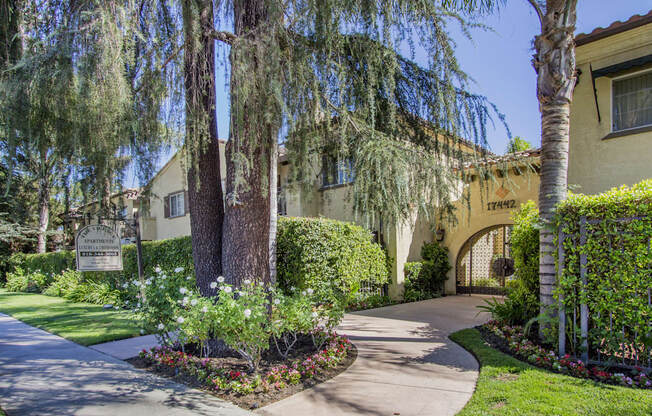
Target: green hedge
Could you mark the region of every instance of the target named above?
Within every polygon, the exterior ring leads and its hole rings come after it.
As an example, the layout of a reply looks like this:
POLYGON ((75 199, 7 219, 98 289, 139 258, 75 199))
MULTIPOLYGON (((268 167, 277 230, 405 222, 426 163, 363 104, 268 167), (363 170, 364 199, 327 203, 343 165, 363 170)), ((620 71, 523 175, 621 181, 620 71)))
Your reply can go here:
POLYGON ((315 290, 317 294, 327 299, 349 298, 357 292, 362 281, 367 281, 373 284, 381 285, 389 281, 385 254, 380 245, 372 242, 372 234, 367 230, 351 223, 321 218, 279 218, 277 248, 278 257, 277 264, 277 277, 279 285, 286 290, 294 287, 298 290, 309 288, 315 290))
MULTIPOLYGON (((143 254, 143 261, 145 273, 151 273, 157 265, 166 270, 178 267, 182 267, 186 270, 193 271, 193 265, 191 241, 189 236, 156 241, 142 242, 143 254)), ((14 257, 14 263, 18 264, 28 273, 42 272, 47 275, 54 274, 60 274, 64 269, 76 269, 75 251, 60 251, 40 254, 22 254, 14 257)), ((136 248, 134 244, 123 246, 123 272, 86 272, 82 274, 85 280, 98 281, 106 281, 118 284, 131 280, 137 276, 137 263, 136 248)))
MULTIPOLYGON (((564 241, 565 261, 564 270, 557 289, 557 295, 563 293, 565 306, 570 314, 583 301, 587 304, 591 318, 591 325, 589 329, 589 341, 594 347, 599 344, 603 353, 619 355, 623 345, 632 345, 652 347, 652 338, 649 321, 652 314, 652 306, 648 305, 649 290, 652 285, 652 276, 649 268, 652 263, 652 251, 649 246, 652 235, 652 178, 630 187, 615 188, 598 195, 572 195, 557 207, 556 225, 567 236, 564 241), (583 288, 580 275, 580 255, 585 253, 587 261, 587 287, 583 288), (583 215, 588 220, 586 227, 587 244, 580 245, 580 222, 583 215)), ((576 351, 576 345, 569 346, 576 351)))
MULTIPOLYGON (((326 219, 288 218, 279 218, 278 237, 278 283, 287 288, 294 286, 298 289, 311 288, 327 296, 354 295, 363 280, 380 286, 388 281, 385 253, 379 245, 372 242, 371 233, 363 228, 350 223, 326 219)), ((145 274, 149 274, 159 265, 164 271, 182 267, 192 275, 193 268, 191 240, 189 236, 143 243, 143 257, 145 274)), ((75 253, 71 251, 62 251, 42 254, 17 255, 12 258, 13 263, 23 269, 25 273, 43 275, 45 280, 60 274, 67 269, 75 270, 75 253)), ((134 245, 125 245, 123 249, 123 272, 84 272, 81 276, 81 285, 90 288, 103 284, 102 293, 112 293, 124 283, 133 280, 137 275, 136 249, 134 245)), ((14 278, 13 287, 28 287, 28 281, 21 275, 14 278)), ((29 286, 31 290, 44 291, 51 281, 29 286)), ((52 288, 51 293, 65 293, 64 289, 52 288)), ((109 295, 101 295, 97 299, 106 299, 109 295)))

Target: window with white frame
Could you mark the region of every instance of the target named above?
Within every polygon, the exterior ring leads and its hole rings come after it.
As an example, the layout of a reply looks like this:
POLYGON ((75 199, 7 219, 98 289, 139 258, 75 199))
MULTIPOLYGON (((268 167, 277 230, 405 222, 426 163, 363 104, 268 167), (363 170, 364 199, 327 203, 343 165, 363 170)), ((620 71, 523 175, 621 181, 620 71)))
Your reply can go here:
POLYGON ((327 186, 340 185, 354 182, 355 177, 355 173, 352 159, 338 160, 330 157, 324 156, 323 161, 322 182, 322 186, 326 187, 327 186))
POLYGON ((613 102, 612 109, 613 114, 612 131, 618 131, 652 125, 652 71, 647 72, 629 77, 613 80, 612 84, 613 102))
POLYGON ((185 209, 184 192, 179 192, 169 196, 169 212, 170 217, 174 217, 181 216, 185 215, 185 209))

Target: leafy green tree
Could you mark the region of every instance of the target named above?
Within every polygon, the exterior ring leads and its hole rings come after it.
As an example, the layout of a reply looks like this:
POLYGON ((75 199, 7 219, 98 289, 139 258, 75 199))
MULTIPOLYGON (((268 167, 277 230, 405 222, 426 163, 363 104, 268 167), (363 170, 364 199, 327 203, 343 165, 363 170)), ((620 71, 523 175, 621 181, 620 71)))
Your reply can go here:
POLYGON ((505 153, 515 153, 528 150, 533 149, 532 144, 518 136, 514 136, 509 142, 505 153))

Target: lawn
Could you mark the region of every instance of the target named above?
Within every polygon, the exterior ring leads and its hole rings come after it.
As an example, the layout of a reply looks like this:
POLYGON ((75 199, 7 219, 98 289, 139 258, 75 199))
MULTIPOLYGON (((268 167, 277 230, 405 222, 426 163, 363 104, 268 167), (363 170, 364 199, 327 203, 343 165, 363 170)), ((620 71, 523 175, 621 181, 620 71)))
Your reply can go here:
POLYGON ((15 293, 0 289, 0 312, 10 315, 28 324, 45 330, 85 346, 139 335, 140 327, 131 313, 126 311, 104 310, 101 306, 84 303, 73 303, 61 298, 37 294, 15 293))
POLYGON ((476 329, 466 329, 452 334, 450 338, 474 354, 481 365, 480 373, 475 392, 470 401, 457 416, 484 415, 542 415, 569 416, 573 415, 610 416, 616 415, 623 416, 652 415, 652 393, 648 390, 629 388, 604 384, 554 373, 532 366, 500 352, 486 345, 476 329))

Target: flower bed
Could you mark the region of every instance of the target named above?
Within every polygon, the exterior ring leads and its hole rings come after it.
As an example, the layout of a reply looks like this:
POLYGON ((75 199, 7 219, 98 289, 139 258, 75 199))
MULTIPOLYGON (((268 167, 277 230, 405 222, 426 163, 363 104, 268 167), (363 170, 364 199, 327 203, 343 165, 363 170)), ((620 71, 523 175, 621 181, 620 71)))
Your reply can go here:
POLYGON ((497 321, 491 321, 479 327, 484 339, 494 347, 529 363, 549 370, 581 378, 587 378, 604 383, 615 384, 637 388, 652 389, 652 373, 641 368, 631 369, 621 369, 615 370, 596 365, 590 365, 567 355, 560 357, 554 351, 546 349, 527 338, 521 326, 513 326, 501 324, 497 321))
POLYGON ((144 368, 165 376, 174 377, 177 381, 207 390, 244 408, 251 409, 266 405, 333 377, 348 367, 356 357, 355 349, 348 339, 333 332, 326 335, 326 341, 319 351, 315 352, 311 341, 307 339, 306 348, 298 348, 293 359, 284 364, 282 360, 270 354, 263 359, 258 372, 247 371, 247 366, 242 359, 228 358, 202 358, 167 347, 159 347, 141 351, 139 357, 129 361, 137 367, 144 368))

